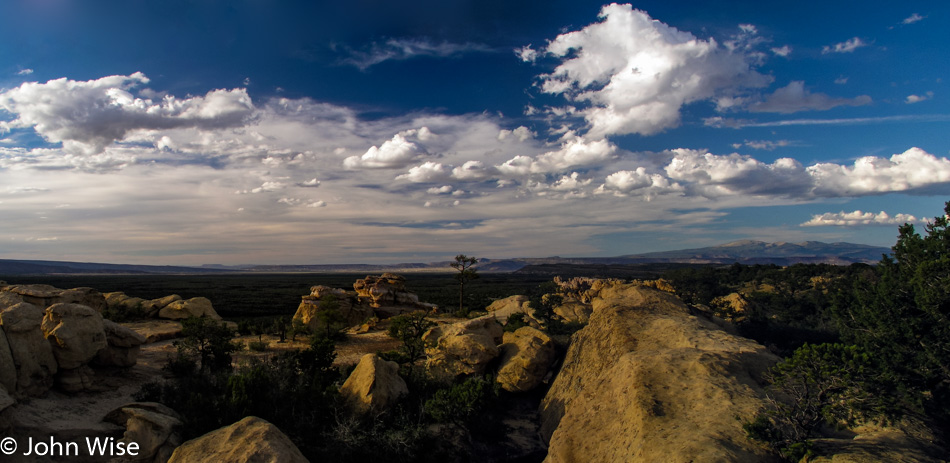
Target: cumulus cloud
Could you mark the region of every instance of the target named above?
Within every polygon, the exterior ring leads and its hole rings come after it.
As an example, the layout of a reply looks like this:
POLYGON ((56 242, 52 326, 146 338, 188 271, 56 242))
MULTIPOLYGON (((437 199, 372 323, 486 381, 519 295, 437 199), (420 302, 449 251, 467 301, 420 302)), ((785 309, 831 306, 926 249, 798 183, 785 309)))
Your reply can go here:
POLYGON ((344 168, 352 170, 364 168, 375 169, 381 169, 402 168, 426 153, 424 149, 415 143, 407 139, 407 135, 403 133, 398 133, 378 147, 373 146, 360 156, 352 156, 344 159, 344 168))
POLYGON ((559 149, 541 154, 534 158, 522 155, 517 156, 496 167, 501 173, 509 175, 522 175, 534 173, 549 173, 562 171, 582 166, 598 165, 612 158, 617 151, 617 146, 604 139, 592 141, 569 132, 563 137, 564 141, 559 149))
POLYGON ((428 161, 420 165, 416 166, 409 169, 408 173, 398 176, 397 179, 405 179, 415 183, 423 183, 438 182, 448 180, 451 176, 451 169, 443 164, 430 161, 428 161))
POLYGON ((659 194, 683 191, 683 187, 658 173, 648 173, 645 167, 638 167, 635 171, 625 170, 612 173, 606 177, 605 182, 595 192, 599 194, 612 193, 617 196, 627 196, 636 193, 649 198, 659 194))
POLYGON ((126 76, 116 75, 88 81, 75 81, 64 78, 49 81, 45 83, 29 82, 0 94, 0 109, 16 116, 12 121, 0 121, 0 130, 31 127, 49 142, 62 142, 67 151, 89 154, 101 153, 110 144, 122 140, 133 131, 182 128, 217 129, 241 126, 254 111, 254 107, 245 89, 215 89, 202 96, 182 99, 166 96, 159 102, 133 95, 133 88, 148 83, 149 79, 140 72, 126 76))
POLYGON ((808 221, 799 225, 804 227, 821 226, 849 226, 872 225, 901 225, 905 223, 913 223, 919 220, 912 215, 900 213, 892 217, 883 211, 876 214, 869 212, 862 212, 860 209, 852 212, 845 212, 816 214, 808 221))
POLYGON ((445 58, 473 52, 494 52, 495 50, 484 44, 470 42, 466 43, 436 42, 426 38, 407 38, 397 39, 393 38, 381 43, 375 42, 361 50, 347 48, 343 49, 349 56, 339 61, 343 64, 354 66, 364 71, 373 66, 388 61, 400 61, 418 57, 430 57, 445 58))
POLYGON ((515 129, 511 130, 504 129, 500 130, 497 138, 500 142, 510 138, 517 139, 520 143, 537 136, 537 134, 526 127, 520 126, 515 129))
POLYGON ((533 62, 537 60, 538 56, 538 52, 533 49, 531 45, 526 46, 517 48, 514 51, 515 55, 519 57, 523 62, 533 62))
MULTIPOLYGON (((601 22, 590 25, 580 30, 559 35, 544 48, 545 53, 563 59, 553 72, 541 76, 541 90, 547 93, 564 95, 570 100, 588 106, 580 111, 590 126, 589 135, 595 138, 611 135, 635 133, 649 135, 677 126, 680 120, 680 109, 684 104, 713 98, 724 93, 732 93, 742 88, 762 87, 770 82, 770 78, 753 70, 753 63, 762 59, 737 44, 730 48, 721 46, 713 39, 703 40, 653 19, 646 13, 626 5, 611 4, 603 7, 600 13, 601 22)), ((755 32, 747 29, 744 34, 751 35, 755 32)))
POLYGON ((320 186, 321 182, 315 178, 310 179, 304 182, 299 182, 296 184, 298 187, 313 188, 320 186))
POLYGON ((705 196, 717 196, 739 194, 799 196, 808 190, 811 182, 803 166, 796 160, 789 158, 781 158, 770 164, 755 159, 751 157, 735 153, 723 156, 713 154, 702 150, 675 149, 673 158, 665 168, 667 175, 672 179, 688 182, 696 188, 698 193, 705 196))
POLYGON ((950 182, 950 161, 946 158, 939 158, 919 148, 914 147, 888 158, 869 156, 857 159, 852 166, 847 166, 830 163, 821 163, 808 167, 808 173, 815 181, 814 194, 818 196, 855 196, 913 190, 931 185, 950 182))
POLYGON ((772 112, 785 114, 809 110, 826 110, 840 106, 860 106, 870 104, 872 99, 867 95, 863 95, 853 98, 834 98, 822 93, 812 93, 805 89, 803 81, 793 81, 788 85, 778 89, 763 101, 749 105, 748 110, 754 112, 772 112))
POLYGON ((498 171, 494 167, 485 165, 482 161, 470 160, 459 166, 452 169, 452 177, 458 180, 469 181, 478 181, 487 179, 495 175, 498 171))
POLYGON ((837 43, 832 46, 824 46, 822 49, 822 54, 835 53, 850 53, 857 49, 869 45, 857 36, 844 42, 837 43))
POLYGON ((922 95, 912 94, 907 96, 904 103, 912 104, 924 101, 933 98, 933 91, 929 91, 922 95))

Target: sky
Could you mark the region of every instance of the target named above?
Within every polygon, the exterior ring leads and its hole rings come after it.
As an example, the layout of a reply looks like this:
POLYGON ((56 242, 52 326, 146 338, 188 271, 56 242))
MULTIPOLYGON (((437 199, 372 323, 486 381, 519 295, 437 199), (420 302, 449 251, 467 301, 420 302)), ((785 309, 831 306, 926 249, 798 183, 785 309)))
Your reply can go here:
POLYGON ((736 240, 852 242, 892 247, 900 223, 924 224, 942 212, 950 192, 950 2, 891 2, 646 1, 624 4, 578 1, 423 0, 415 2, 215 0, 11 0, 0 3, 0 258, 189 265, 439 262, 460 253, 482 257, 613 256, 716 245, 736 240))

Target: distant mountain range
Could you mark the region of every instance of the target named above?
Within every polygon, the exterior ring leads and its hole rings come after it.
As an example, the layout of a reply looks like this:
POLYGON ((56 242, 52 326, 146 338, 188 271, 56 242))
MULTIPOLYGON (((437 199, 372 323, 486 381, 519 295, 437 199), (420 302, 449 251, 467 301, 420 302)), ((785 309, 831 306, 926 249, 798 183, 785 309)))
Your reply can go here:
MULTIPOLYGON (((566 258, 558 256, 543 258, 481 259, 478 266, 479 271, 503 273, 519 271, 528 266, 547 265, 632 265, 656 263, 728 264, 733 263, 791 265, 797 263, 826 263, 840 265, 879 262, 883 254, 891 253, 889 248, 849 243, 827 243, 812 241, 797 243, 769 243, 758 241, 744 240, 711 247, 600 258, 566 258)), ((426 263, 375 264, 271 265, 245 265, 239 266, 207 265, 198 267, 133 265, 32 260, 0 260, 0 275, 85 274, 207 274, 234 273, 375 273, 390 272, 404 273, 421 272, 453 272, 449 261, 426 263)))

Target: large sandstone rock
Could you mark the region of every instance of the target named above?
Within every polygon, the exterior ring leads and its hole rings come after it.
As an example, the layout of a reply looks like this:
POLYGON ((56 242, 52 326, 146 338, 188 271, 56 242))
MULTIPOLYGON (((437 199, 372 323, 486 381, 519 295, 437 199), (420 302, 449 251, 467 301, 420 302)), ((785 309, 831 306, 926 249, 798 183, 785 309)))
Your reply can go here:
POLYGON ((0 322, 10 348, 13 362, 16 367, 17 382, 15 391, 9 391, 18 396, 38 396, 46 392, 53 385, 53 376, 57 371, 57 363, 50 343, 45 339, 41 325, 44 315, 44 311, 29 303, 21 302, 0 311, 0 322))
POLYGON ((215 320, 223 320, 215 311, 210 300, 203 297, 197 297, 186 300, 179 300, 171 303, 159 310, 158 316, 165 319, 178 320, 194 317, 206 317, 215 320))
POLYGON ((95 359, 95 364, 103 366, 130 367, 136 364, 140 350, 140 346, 146 342, 146 337, 131 329, 108 320, 103 320, 103 326, 106 337, 107 346, 98 353, 95 359))
POLYGON ((375 354, 370 353, 364 355, 340 389, 340 394, 357 412, 381 411, 386 410, 402 397, 408 394, 408 389, 406 383, 398 374, 398 363, 381 359, 375 354))
POLYGON ((23 301, 34 305, 40 308, 45 308, 55 303, 63 290, 50 285, 40 284, 32 285, 14 285, 5 287, 4 291, 13 293, 19 295, 23 301))
POLYGON ((438 306, 420 302, 416 294, 406 291, 404 277, 390 273, 385 273, 379 276, 370 275, 356 281, 353 286, 359 300, 366 300, 381 318, 385 318, 407 312, 418 310, 436 310, 438 306))
POLYGON ((53 303, 71 303, 83 305, 91 308, 101 314, 107 308, 107 304, 104 295, 96 289, 85 287, 79 287, 62 291, 53 303))
POLYGON ((141 298, 128 296, 123 292, 110 292, 103 295, 110 310, 117 313, 124 314, 128 317, 137 317, 146 315, 146 308, 143 306, 146 300, 141 298))
POLYGON ((107 346, 102 317, 97 311, 89 307, 77 304, 67 303, 58 303, 47 308, 42 323, 43 332, 50 343, 59 368, 66 369, 74 369, 87 364, 103 349, 107 346))
POLYGON ((541 322, 534 312, 529 306, 529 297, 522 295, 516 295, 494 301, 485 309, 502 325, 507 325, 508 320, 512 315, 519 314, 523 315, 526 322, 531 326, 537 328, 541 327, 541 322))
POLYGON ((640 286, 612 283, 599 285, 598 291, 585 290, 592 303, 593 312, 588 325, 574 335, 563 366, 541 405, 542 435, 550 443, 546 462, 651 462, 655 461, 738 462, 771 461, 766 450, 747 438, 741 421, 751 419, 763 405, 765 395, 760 386, 761 374, 778 359, 755 342, 728 334, 707 321, 690 315, 687 307, 673 295, 640 286))
POLYGON ((513 332, 505 332, 503 338, 501 362, 496 379, 503 389, 512 392, 525 392, 533 389, 541 384, 550 369, 556 354, 553 340, 541 331, 530 327, 522 327, 513 332))
POLYGON ((492 315, 453 324, 436 326, 428 330, 423 336, 426 347, 427 360, 426 367, 434 376, 446 378, 484 373, 489 363, 501 354, 497 346, 502 342, 503 329, 492 315))
POLYGON ((329 295, 334 296, 340 316, 348 326, 361 324, 365 321, 375 316, 373 308, 368 305, 354 304, 354 300, 342 289, 319 285, 311 287, 311 294, 303 297, 293 318, 301 322, 313 331, 323 329, 318 315, 322 309, 321 304, 323 299, 329 295))
POLYGON ((159 403, 137 402, 124 405, 107 414, 102 420, 127 428, 119 442, 139 444, 139 452, 137 456, 128 460, 138 462, 166 462, 181 443, 180 429, 182 425, 179 415, 171 409, 159 403))
POLYGON ((581 323, 587 323, 593 310, 589 304, 585 304, 579 301, 571 299, 568 299, 553 308, 553 313, 568 322, 581 323))
POLYGON ((307 463, 308 461, 286 435, 273 425, 265 420, 252 416, 247 417, 232 425, 218 429, 195 439, 186 442, 175 450, 168 463, 219 463, 223 462, 238 463, 307 463))

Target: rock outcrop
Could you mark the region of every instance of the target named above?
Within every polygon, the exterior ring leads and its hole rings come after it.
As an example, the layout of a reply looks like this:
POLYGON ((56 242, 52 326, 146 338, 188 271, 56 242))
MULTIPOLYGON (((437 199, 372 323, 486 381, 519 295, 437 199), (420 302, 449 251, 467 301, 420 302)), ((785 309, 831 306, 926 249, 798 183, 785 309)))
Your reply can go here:
POLYGON ((168 461, 174 451, 181 443, 180 429, 182 425, 180 417, 176 412, 164 405, 158 403, 144 402, 137 402, 124 405, 107 414, 103 420, 126 428, 125 432, 119 441, 127 444, 135 442, 139 448, 138 455, 131 461, 164 463, 168 461))
POLYGON ((398 374, 398 363, 381 359, 375 354, 370 353, 364 355, 340 389, 340 394, 356 412, 362 413, 386 410, 402 397, 408 394, 408 389, 406 383, 398 374))
POLYGON ((107 346, 102 317, 99 313, 90 307, 71 303, 57 303, 47 308, 41 324, 45 336, 52 346, 53 353, 59 368, 64 369, 75 369, 87 364, 103 349, 107 346))
POLYGON ((303 297, 293 318, 307 326, 312 330, 322 329, 319 313, 325 309, 321 305, 327 296, 332 296, 341 319, 347 326, 357 326, 373 318, 384 319, 400 314, 422 310, 431 311, 438 309, 436 305, 420 302, 416 295, 405 290, 405 279, 398 275, 387 273, 380 276, 369 276, 354 283, 354 292, 321 285, 311 287, 311 293, 303 297))
POLYGON ((536 329, 529 327, 523 327, 511 332, 504 333, 503 342, 500 348, 502 352, 501 361, 496 380, 503 389, 512 392, 526 392, 535 388, 540 385, 550 370, 556 354, 553 340, 546 334, 536 329))
POLYGON ((273 425, 265 420, 251 416, 243 419, 234 424, 219 429, 192 440, 186 442, 175 450, 168 463, 219 463, 223 462, 236 463, 307 463, 308 461, 286 435, 273 425))
POLYGON ((516 295, 494 301, 485 309, 502 325, 507 325, 509 318, 513 315, 523 315, 525 321, 531 326, 536 328, 540 328, 541 322, 529 306, 529 297, 522 295, 516 295))
POLYGON ((130 367, 136 364, 140 350, 140 346, 146 342, 147 338, 131 329, 108 320, 104 318, 103 323, 104 332, 106 337, 107 346, 99 351, 95 359, 95 364, 103 366, 130 367))
POLYGON ((423 336, 426 347, 427 358, 426 367, 434 376, 446 378, 484 373, 489 363, 500 355, 498 344, 502 343, 503 329, 492 315, 452 324, 436 326, 428 330, 423 336))
POLYGON ((589 287, 581 288, 582 297, 591 302, 592 314, 588 325, 574 335, 563 365, 541 405, 542 435, 550 443, 546 462, 633 462, 676 461, 731 462, 771 461, 767 451, 747 438, 742 426, 742 419, 751 419, 763 405, 764 393, 760 386, 761 374, 778 359, 755 342, 728 334, 706 320, 691 316, 688 308, 674 295, 640 286, 615 282, 593 282, 589 287))
POLYGON ((44 311, 30 303, 21 302, 15 304, 0 311, 0 323, 10 348, 13 363, 16 367, 16 388, 10 392, 17 396, 34 396, 44 394, 53 384, 53 375, 59 370, 50 343, 45 339, 41 325, 44 315, 44 311))
POLYGON ((178 300, 170 303, 158 311, 158 317, 166 319, 177 320, 186 319, 192 317, 205 317, 214 320, 222 320, 222 317, 216 313, 209 299, 202 297, 198 297, 185 300, 178 300))

